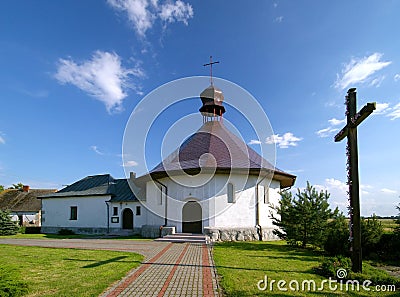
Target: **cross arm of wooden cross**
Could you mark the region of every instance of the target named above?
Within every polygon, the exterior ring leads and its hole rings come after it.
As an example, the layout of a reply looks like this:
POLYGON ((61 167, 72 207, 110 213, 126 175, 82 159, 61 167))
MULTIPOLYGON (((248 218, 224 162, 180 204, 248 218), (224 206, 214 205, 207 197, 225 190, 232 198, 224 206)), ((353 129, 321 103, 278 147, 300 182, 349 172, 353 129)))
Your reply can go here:
POLYGON ((348 134, 348 129, 357 127, 360 123, 370 115, 376 108, 376 102, 372 102, 374 103, 367 103, 355 116, 351 118, 351 123, 349 123, 340 131, 338 133, 334 138, 335 142, 339 142, 345 138, 348 134))

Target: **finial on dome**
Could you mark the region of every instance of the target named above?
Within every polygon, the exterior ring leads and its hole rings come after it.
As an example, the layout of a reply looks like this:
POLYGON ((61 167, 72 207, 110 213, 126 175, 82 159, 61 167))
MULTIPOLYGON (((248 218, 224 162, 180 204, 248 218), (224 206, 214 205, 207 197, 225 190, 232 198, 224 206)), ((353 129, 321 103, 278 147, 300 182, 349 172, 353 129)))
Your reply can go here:
POLYGON ((217 64, 220 62, 218 61, 213 62, 212 60, 212 56, 210 56, 210 63, 205 64, 202 66, 210 66, 210 82, 211 86, 213 85, 212 74, 212 68, 213 64, 217 64))

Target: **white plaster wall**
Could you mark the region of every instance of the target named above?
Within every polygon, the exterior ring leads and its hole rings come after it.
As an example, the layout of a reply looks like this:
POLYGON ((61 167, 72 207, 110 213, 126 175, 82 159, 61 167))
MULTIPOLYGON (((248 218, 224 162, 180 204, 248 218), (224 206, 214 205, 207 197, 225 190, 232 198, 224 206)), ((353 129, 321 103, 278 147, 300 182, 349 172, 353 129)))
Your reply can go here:
MULTIPOLYGON (((243 185, 244 178, 243 175, 232 174, 229 180, 227 175, 216 175, 209 180, 209 175, 200 174, 195 176, 184 176, 174 177, 174 181, 167 177, 159 180, 168 187, 168 225, 177 227, 177 232, 181 232, 182 224, 182 208, 187 201, 192 200, 199 202, 202 207, 203 227, 254 227, 256 223, 256 210, 255 206, 256 198, 256 188, 257 178, 254 176, 250 176, 246 185, 243 185), (236 199, 236 203, 228 203, 226 186, 228 182, 232 182, 235 187, 236 199), (205 183, 205 186, 197 187, 198 183, 205 183)), ((147 195, 146 202, 151 210, 156 210, 158 215, 147 213, 147 224, 152 225, 163 225, 164 221, 163 217, 165 212, 165 198, 160 205, 160 194, 159 185, 151 181, 147 183, 147 195)), ((264 204, 263 195, 259 195, 260 217, 260 225, 265 226, 273 226, 269 214, 270 209, 268 204, 264 204)), ((277 204, 280 197, 278 193, 280 186, 279 181, 272 181, 270 186, 269 193, 270 203, 277 204)), ((266 185, 264 181, 261 182, 260 191, 266 185)))
MULTIPOLYGON (((264 183, 263 182, 261 187, 260 185, 259 193, 260 193, 259 197, 260 225, 266 227, 274 227, 274 225, 272 225, 272 221, 270 217, 270 211, 272 210, 269 205, 272 204, 276 206, 279 205, 280 195, 279 193, 280 189, 280 185, 279 181, 273 180, 272 180, 269 186, 268 193, 269 195, 269 204, 264 203, 264 198, 263 194, 264 186, 268 186, 264 183)), ((274 210, 274 215, 276 215, 276 213, 274 210)))
POLYGON ((236 202, 228 204, 227 189, 226 185, 223 190, 214 201, 215 201, 215 211, 216 215, 214 225, 210 227, 255 227, 255 216, 256 212, 255 203, 255 185, 257 180, 256 177, 250 176, 246 185, 243 185, 243 175, 231 175, 229 182, 233 183, 236 198, 236 202))
POLYGON ((122 221, 123 217, 122 214, 124 209, 129 208, 132 210, 134 219, 133 218, 134 224, 134 228, 141 227, 141 226, 146 224, 147 222, 146 218, 147 212, 145 207, 139 202, 117 202, 113 203, 110 203, 110 228, 122 228, 122 221), (112 223, 111 221, 111 217, 119 217, 119 222, 117 223, 112 223), (136 206, 140 206, 141 208, 141 215, 136 215, 136 206), (113 215, 113 207, 117 207, 118 209, 118 215, 116 216, 113 215))
POLYGON ((146 200, 143 205, 145 209, 147 206, 146 213, 147 211, 146 218, 146 225, 150 225, 159 226, 164 225, 164 221, 165 205, 166 201, 165 195, 162 195, 159 184, 152 181, 148 181, 146 185, 146 200))
POLYGON ((42 199, 42 218, 44 218, 42 225, 44 227, 79 227, 84 228, 88 227, 103 228, 107 228, 107 206, 105 202, 110 200, 111 196, 89 196, 87 197, 80 197, 50 198, 42 199), (70 206, 77 206, 77 220, 70 220, 70 206))

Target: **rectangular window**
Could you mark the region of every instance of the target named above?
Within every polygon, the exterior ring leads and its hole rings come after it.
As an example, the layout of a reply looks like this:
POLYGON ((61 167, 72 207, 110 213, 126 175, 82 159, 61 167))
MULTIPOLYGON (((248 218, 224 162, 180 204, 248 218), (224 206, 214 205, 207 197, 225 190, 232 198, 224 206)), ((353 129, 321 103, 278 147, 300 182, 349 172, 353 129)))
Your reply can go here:
POLYGON ((269 187, 264 186, 264 196, 263 194, 264 198, 264 204, 269 204, 270 200, 269 202, 269 187))
POLYGON ((118 214, 118 207, 113 207, 113 216, 117 216, 118 214))
POLYGON ((141 215, 141 207, 140 206, 136 206, 136 215, 139 216, 141 215))
POLYGON ((70 220, 77 220, 77 206, 71 206, 70 209, 70 220))
POLYGON ((227 188, 228 203, 233 203, 237 202, 235 200, 235 196, 234 185, 232 183, 228 183, 227 188))

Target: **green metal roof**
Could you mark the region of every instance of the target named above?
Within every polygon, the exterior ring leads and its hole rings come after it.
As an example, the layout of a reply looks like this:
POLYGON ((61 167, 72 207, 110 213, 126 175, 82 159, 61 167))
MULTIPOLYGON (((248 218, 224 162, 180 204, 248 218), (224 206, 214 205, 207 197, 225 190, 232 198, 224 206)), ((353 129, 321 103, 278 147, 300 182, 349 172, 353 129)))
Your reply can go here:
POLYGON ((131 201, 138 201, 133 193, 130 188, 127 179, 115 179, 109 174, 105 174, 99 175, 88 176, 56 192, 51 194, 38 197, 43 199, 47 198, 51 198, 95 196, 99 196, 110 195, 111 197, 110 201, 114 202, 131 201))

